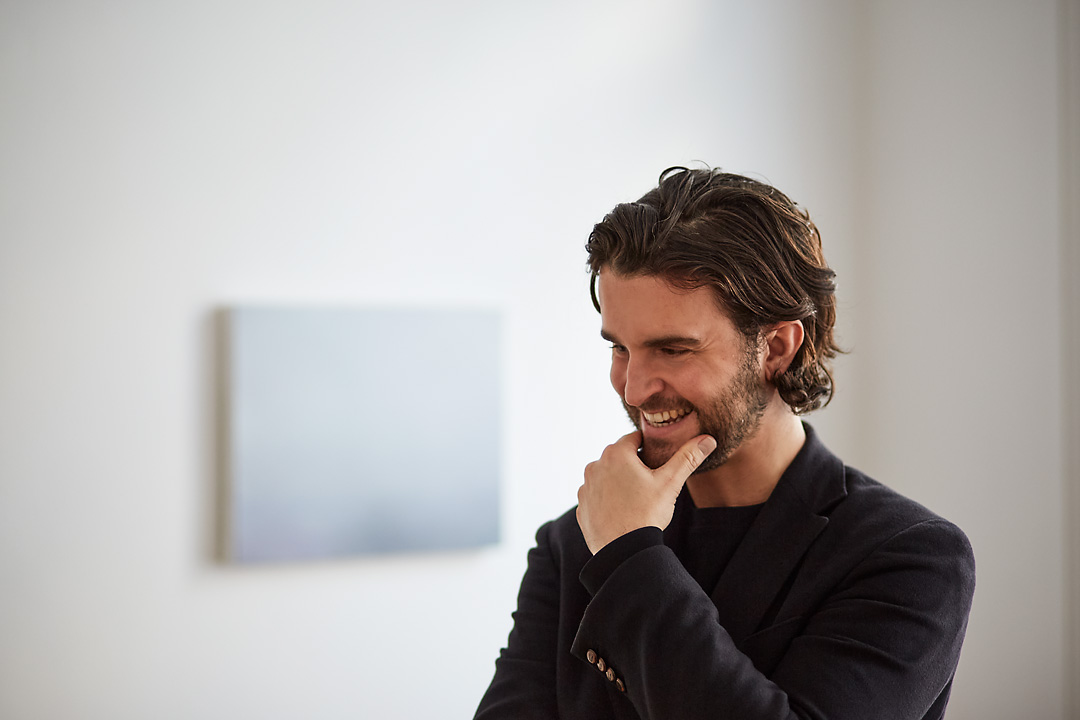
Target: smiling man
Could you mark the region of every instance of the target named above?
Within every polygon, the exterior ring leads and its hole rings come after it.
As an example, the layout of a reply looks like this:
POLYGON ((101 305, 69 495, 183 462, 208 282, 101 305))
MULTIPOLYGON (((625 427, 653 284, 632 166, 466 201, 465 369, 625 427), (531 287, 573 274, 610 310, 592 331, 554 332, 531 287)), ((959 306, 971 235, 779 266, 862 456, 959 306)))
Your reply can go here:
POLYGON ((540 528, 522 584, 513 629, 476 716, 478 720, 535 718, 756 719, 935 719, 943 717, 974 591, 974 562, 967 539, 957 527, 848 466, 830 453, 800 416, 827 403, 833 391, 834 274, 825 262, 817 230, 806 213, 773 187, 721 171, 672 168, 661 175, 659 186, 636 202, 619 205, 594 228, 587 245, 594 303, 601 316, 601 334, 612 346, 611 382, 636 429, 609 446, 585 470, 576 510, 540 528))

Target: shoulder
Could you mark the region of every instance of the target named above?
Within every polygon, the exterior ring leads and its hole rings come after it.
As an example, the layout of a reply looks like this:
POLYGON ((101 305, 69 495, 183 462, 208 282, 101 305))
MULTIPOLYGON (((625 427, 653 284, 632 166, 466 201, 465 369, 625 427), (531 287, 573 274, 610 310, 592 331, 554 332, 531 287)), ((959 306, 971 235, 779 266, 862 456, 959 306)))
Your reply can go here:
POLYGON ((829 522, 826 533, 827 543, 845 554, 891 558, 895 563, 932 561, 950 569, 949 574, 964 580, 963 585, 974 585, 975 558, 969 539, 958 526, 924 506, 853 468, 844 467, 847 495, 826 514, 829 522))
POLYGON ((786 492, 796 497, 803 507, 827 520, 824 536, 834 542, 842 542, 846 550, 869 550, 897 535, 909 534, 916 537, 932 537, 942 543, 940 550, 971 556, 970 544, 960 528, 928 508, 843 462, 823 445, 812 428, 807 425, 807 442, 784 478, 787 482, 786 492))
POLYGON ((886 536, 911 529, 922 527, 961 539, 967 544, 966 537, 959 527, 926 507, 856 469, 844 466, 846 497, 827 514, 830 519, 860 528, 876 536, 886 536))

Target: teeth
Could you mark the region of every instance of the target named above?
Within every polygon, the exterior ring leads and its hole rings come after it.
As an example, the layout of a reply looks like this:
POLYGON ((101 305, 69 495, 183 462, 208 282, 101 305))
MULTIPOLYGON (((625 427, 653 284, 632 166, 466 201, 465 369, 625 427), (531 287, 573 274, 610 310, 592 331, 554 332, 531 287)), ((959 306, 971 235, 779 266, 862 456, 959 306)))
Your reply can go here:
POLYGON ((677 409, 673 410, 665 411, 654 413, 650 413, 642 411, 642 415, 651 425, 659 425, 668 424, 676 421, 688 413, 686 409, 677 409))

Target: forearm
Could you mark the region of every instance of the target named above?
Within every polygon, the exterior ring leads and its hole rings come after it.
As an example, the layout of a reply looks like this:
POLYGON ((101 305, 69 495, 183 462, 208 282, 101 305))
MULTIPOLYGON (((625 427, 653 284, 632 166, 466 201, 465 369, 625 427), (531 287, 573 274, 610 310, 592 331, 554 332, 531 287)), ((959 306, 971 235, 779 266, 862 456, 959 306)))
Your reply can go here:
MULTIPOLYGON (((616 568, 595 593, 579 627, 572 653, 587 663, 591 649, 614 671, 639 714, 647 720, 737 717, 776 720, 805 717, 792 710, 787 693, 762 674, 738 648, 718 621, 716 605, 684 569, 668 548, 658 544, 639 551, 616 568)), ((582 576, 589 579, 587 567, 582 576)))
POLYGON ((970 549, 958 531, 929 526, 902 533, 880 545, 851 573, 846 584, 838 586, 806 614, 784 618, 780 625, 762 628, 737 646, 722 624, 713 601, 686 572, 669 548, 653 545, 624 560, 593 592, 592 600, 580 624, 572 653, 586 663, 592 649, 618 677, 637 712, 647 720, 737 717, 743 720, 894 718, 907 720, 933 716, 930 709, 942 705, 957 660, 973 586, 970 549), (763 660, 762 646, 777 645, 776 660, 763 660))

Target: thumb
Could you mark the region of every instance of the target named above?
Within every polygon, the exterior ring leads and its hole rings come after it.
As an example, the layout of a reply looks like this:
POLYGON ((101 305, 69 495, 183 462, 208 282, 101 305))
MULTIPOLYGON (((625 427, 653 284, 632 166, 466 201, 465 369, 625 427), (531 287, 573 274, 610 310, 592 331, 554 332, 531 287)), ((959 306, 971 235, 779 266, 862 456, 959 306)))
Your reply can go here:
POLYGON ((682 485, 685 481, 717 447, 717 441, 710 435, 700 435, 686 442, 661 468, 668 476, 672 484, 682 485))

